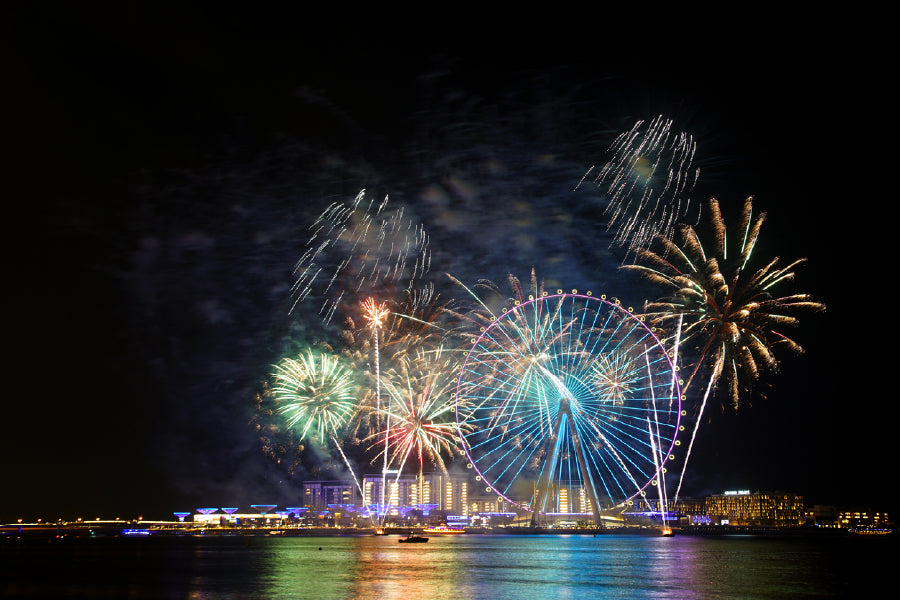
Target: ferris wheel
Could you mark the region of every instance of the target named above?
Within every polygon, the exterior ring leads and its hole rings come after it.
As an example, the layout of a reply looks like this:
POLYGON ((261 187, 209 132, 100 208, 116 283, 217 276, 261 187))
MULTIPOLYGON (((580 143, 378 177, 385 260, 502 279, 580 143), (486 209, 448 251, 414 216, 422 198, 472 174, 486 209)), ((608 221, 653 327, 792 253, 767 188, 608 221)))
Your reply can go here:
POLYGON ((456 417, 463 448, 481 486, 473 494, 494 495, 534 514, 559 513, 592 513, 598 521, 601 511, 627 503, 656 485, 675 449, 681 416, 681 385, 673 357, 656 335, 633 311, 604 296, 560 290, 516 303, 494 317, 472 338, 456 386, 456 417))

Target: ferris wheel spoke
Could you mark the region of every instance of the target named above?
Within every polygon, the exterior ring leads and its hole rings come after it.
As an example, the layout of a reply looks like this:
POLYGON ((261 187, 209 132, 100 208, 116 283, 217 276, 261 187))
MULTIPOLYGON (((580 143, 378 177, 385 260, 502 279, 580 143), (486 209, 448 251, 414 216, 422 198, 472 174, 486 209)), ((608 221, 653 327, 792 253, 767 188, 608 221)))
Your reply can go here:
POLYGON ((611 447, 619 449, 624 452, 627 452, 626 456, 640 455, 650 449, 650 444, 646 437, 644 428, 639 426, 635 423, 628 422, 623 425, 604 427, 601 435, 608 440, 612 439, 611 447))
POLYGON ((642 418, 645 423, 647 411, 641 411, 640 416, 624 420, 606 421, 602 431, 596 424, 594 420, 584 419, 577 421, 588 435, 589 439, 601 441, 615 461, 611 463, 622 469, 623 473, 627 473, 629 479, 634 480, 634 474, 625 464, 629 464, 643 476, 647 475, 653 470, 648 467, 654 466, 653 452, 654 446, 651 440, 647 437, 647 432, 644 425, 637 424, 642 418), (646 468, 641 466, 641 461, 647 464, 646 468))
POLYGON ((505 466, 501 465, 498 461, 483 471, 486 476, 495 488, 502 490, 505 495, 516 481, 516 476, 525 468, 534 455, 539 450, 539 446, 533 444, 528 446, 523 446, 521 452, 511 460, 507 461, 505 466), (497 465, 501 466, 498 471, 492 468, 497 465))
MULTIPOLYGON (((495 487, 501 487, 500 483, 507 480, 505 475, 509 469, 517 465, 516 473, 520 472, 526 465, 531 458, 540 448, 540 437, 538 431, 533 427, 519 433, 519 442, 517 443, 515 437, 510 438, 500 446, 493 447, 489 452, 485 453, 479 462, 480 471, 494 482, 495 487), (504 453, 498 456, 496 454, 508 445, 509 447, 504 453), (518 454, 513 455, 518 446, 518 454), (490 463, 488 459, 495 459, 490 463), (495 470, 498 465, 500 470, 495 470)), ((506 485, 507 490, 513 480, 509 479, 510 483, 506 485)))

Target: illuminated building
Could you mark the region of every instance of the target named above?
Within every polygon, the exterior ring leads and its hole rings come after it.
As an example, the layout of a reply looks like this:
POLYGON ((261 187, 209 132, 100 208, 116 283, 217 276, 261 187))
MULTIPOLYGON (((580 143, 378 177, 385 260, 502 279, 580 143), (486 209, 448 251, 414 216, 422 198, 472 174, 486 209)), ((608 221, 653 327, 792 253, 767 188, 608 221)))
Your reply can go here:
POLYGON ((736 491, 727 491, 722 494, 707 497, 705 503, 706 513, 714 523, 774 527, 797 526, 804 522, 805 516, 802 495, 782 492, 751 492, 746 489, 736 491))
POLYGON ((271 512, 277 505, 250 505, 257 512, 241 513, 237 512, 238 508, 221 509, 226 513, 219 513, 217 509, 198 509, 198 513, 193 515, 193 524, 207 527, 222 526, 235 526, 239 524, 263 525, 275 520, 280 522, 286 516, 271 512))
POLYGON ((708 516, 706 509, 706 499, 702 498, 679 498, 677 503, 668 507, 681 517, 687 519, 690 524, 709 524, 711 521, 708 516))
POLYGON ((266 514, 274 510, 278 506, 274 504, 252 504, 250 508, 256 509, 261 515, 266 516, 266 514))
POLYGON ((582 485, 578 490, 578 506, 579 510, 576 512, 587 513, 592 513, 593 510, 589 496, 582 485))
POLYGON ((362 505, 362 500, 355 484, 351 482, 331 480, 332 481, 303 481, 303 504, 307 507, 313 509, 323 509, 329 505, 340 504, 362 505))
POLYGON ((516 507, 512 505, 503 498, 494 494, 492 495, 473 495, 469 497, 468 505, 469 509, 467 514, 472 515, 500 513, 511 513, 515 512, 516 507))
POLYGON ((438 509, 448 513, 463 515, 469 515, 468 498, 469 482, 467 476, 451 475, 446 475, 439 473, 433 473, 428 476, 430 480, 432 489, 442 491, 441 498, 435 498, 434 501, 439 504, 438 509))
POLYGON ((853 511, 842 511, 839 515, 840 522, 851 527, 858 526, 872 526, 877 527, 887 525, 889 521, 887 512, 875 512, 867 510, 855 510, 853 511))
POLYGON ((380 474, 368 474, 364 476, 362 485, 365 496, 365 502, 370 506, 377 506, 381 504, 383 498, 388 507, 397 508, 414 504, 413 500, 416 495, 416 477, 411 475, 400 475, 393 473, 388 473, 386 478, 380 474), (382 495, 382 486, 386 486, 385 493, 382 495))
POLYGON ((383 482, 387 484, 385 497, 389 506, 398 508, 421 505, 434 505, 436 510, 456 514, 467 514, 468 491, 469 487, 468 477, 461 475, 450 475, 437 472, 424 474, 420 482, 415 475, 389 474, 386 480, 379 474, 368 474, 363 477, 362 485, 366 502, 370 505, 377 505, 381 503, 383 482))
POLYGON ((550 489, 547 496, 547 511, 556 513, 587 514, 592 513, 592 509, 590 497, 583 486, 561 486, 551 485, 550 489))
POLYGON ((875 529, 886 528, 891 525, 888 513, 869 509, 850 509, 829 505, 815 505, 806 511, 807 522, 821 528, 842 529, 858 529, 862 528, 875 529))

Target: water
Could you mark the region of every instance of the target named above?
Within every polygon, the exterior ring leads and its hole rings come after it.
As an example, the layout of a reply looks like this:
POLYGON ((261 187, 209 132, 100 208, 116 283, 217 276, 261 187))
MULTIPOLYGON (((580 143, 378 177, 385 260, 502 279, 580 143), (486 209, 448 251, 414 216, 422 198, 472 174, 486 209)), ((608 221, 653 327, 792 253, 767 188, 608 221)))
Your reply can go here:
POLYGON ((886 585, 898 546, 895 538, 782 538, 747 536, 710 538, 682 536, 671 538, 634 536, 470 536, 432 537, 428 544, 399 544, 396 536, 304 538, 120 538, 78 539, 59 542, 5 540, 0 545, 0 598, 184 598, 195 599, 262 598, 336 599, 351 598, 454 599, 645 598, 752 599, 860 597, 886 585))

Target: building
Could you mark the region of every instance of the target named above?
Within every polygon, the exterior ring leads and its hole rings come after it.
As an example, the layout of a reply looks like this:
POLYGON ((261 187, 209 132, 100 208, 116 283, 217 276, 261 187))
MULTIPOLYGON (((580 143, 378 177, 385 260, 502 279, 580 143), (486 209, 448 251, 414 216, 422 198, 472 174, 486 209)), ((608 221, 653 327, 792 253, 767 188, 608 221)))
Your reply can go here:
POLYGON ((855 510, 844 510, 840 511, 838 517, 842 527, 852 528, 867 527, 873 528, 886 527, 889 523, 888 513, 873 511, 870 509, 857 509, 855 510))
POLYGON ((515 513, 517 508, 501 497, 495 494, 488 494, 484 495, 470 495, 468 499, 468 510, 467 514, 471 516, 480 515, 502 514, 515 513))
POLYGON ((867 528, 872 529, 884 528, 890 526, 889 516, 887 512, 874 511, 869 508, 854 508, 850 509, 842 507, 823 505, 815 505, 807 513, 808 520, 820 527, 830 528, 853 529, 867 528))
POLYGON ((678 515, 690 524, 710 524, 711 520, 707 514, 705 498, 679 498, 676 504, 669 507, 678 515))
POLYGON ((805 513, 802 495, 782 492, 752 492, 748 490, 737 490, 707 497, 705 501, 705 509, 712 522, 716 524, 742 525, 772 527, 799 526, 805 521, 805 513))
POLYGON ((311 509, 321 510, 334 505, 361 505, 361 498, 358 489, 354 483, 350 482, 330 480, 332 481, 303 481, 303 505, 311 509))
POLYGON ((382 505, 382 498, 389 507, 417 507, 421 509, 439 511, 450 514, 463 515, 468 514, 468 498, 469 482, 467 476, 435 472, 422 475, 421 480, 416 476, 393 473, 389 472, 385 478, 380 474, 368 474, 363 477, 362 486, 366 503, 371 506, 382 505), (384 486, 384 496, 381 495, 384 486))

